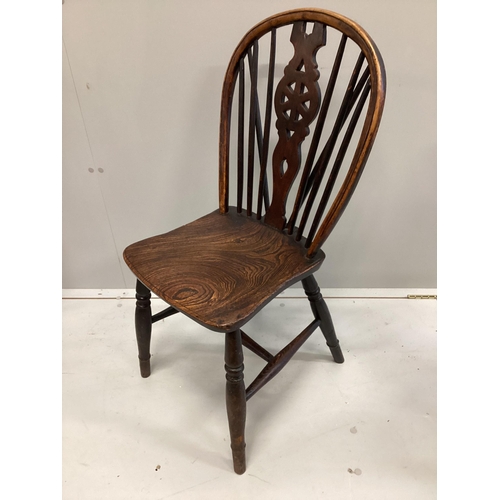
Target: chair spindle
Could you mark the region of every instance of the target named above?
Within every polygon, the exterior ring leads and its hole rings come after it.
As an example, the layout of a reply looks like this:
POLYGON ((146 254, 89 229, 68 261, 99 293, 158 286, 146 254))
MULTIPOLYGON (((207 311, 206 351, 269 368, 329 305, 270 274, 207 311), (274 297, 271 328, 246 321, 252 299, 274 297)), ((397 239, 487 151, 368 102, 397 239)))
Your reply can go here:
POLYGON ((366 82, 361 96, 356 107, 355 111, 352 116, 341 145, 337 155, 318 207, 305 244, 306 248, 310 246, 330 197, 331 193, 351 139, 363 108, 370 91, 370 86, 369 82, 366 82))
POLYGON ((269 151, 269 143, 271 124, 272 109, 275 67, 276 49, 276 29, 274 28, 271 32, 270 52, 268 77, 266 97, 266 105, 263 142, 262 154, 260 168, 257 213, 257 219, 261 220, 262 214, 262 202, 264 201, 266 212, 269 206, 269 197, 267 179, 267 167, 269 151))
POLYGON ((256 123, 257 105, 257 90, 258 68, 258 41, 255 41, 252 48, 250 58, 250 50, 249 53, 249 63, 251 67, 250 74, 250 103, 248 141, 248 164, 247 168, 248 172, 247 185, 247 214, 248 216, 252 215, 253 187, 255 154, 256 123))
POLYGON ((237 162, 237 212, 242 213, 243 188, 244 166, 244 117, 245 85, 245 79, 244 58, 242 58, 239 63, 239 72, 238 76, 239 84, 238 118, 238 139, 237 162))
MULTIPOLYGON (((322 181, 330 159, 340 133, 362 87, 357 86, 359 76, 364 59, 364 54, 361 53, 352 74, 349 82, 337 117, 331 133, 306 183, 304 195, 304 199, 309 194, 306 205, 302 213, 301 221, 296 236, 297 242, 301 239, 318 191, 322 181)), ((362 75, 362 80, 369 75, 368 70, 362 75)))

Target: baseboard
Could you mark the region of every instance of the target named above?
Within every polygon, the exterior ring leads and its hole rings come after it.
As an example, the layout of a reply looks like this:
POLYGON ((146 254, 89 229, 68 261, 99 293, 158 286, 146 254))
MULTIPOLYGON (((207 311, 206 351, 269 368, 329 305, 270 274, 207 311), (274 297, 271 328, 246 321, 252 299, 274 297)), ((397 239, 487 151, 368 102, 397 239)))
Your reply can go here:
MULTIPOLYGON (((322 288, 321 292, 325 298, 408 298, 408 296, 426 297, 431 296, 437 296, 437 288, 322 288)), ((135 289, 62 289, 62 299, 135 299, 135 289)), ((277 296, 280 298, 306 298, 302 288, 289 288, 277 296)), ((159 298, 153 294, 152 298, 157 299, 159 298)))

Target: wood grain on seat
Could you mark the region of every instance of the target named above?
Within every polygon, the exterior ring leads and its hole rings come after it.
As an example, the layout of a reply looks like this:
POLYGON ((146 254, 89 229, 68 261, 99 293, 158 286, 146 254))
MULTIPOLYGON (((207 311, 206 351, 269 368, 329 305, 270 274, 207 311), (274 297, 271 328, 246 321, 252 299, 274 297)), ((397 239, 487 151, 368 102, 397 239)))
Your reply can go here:
POLYGON ((139 280, 166 302, 209 329, 223 332, 238 329, 275 296, 292 284, 316 271, 320 266, 325 256, 321 250, 312 258, 306 257, 307 251, 302 244, 278 230, 243 214, 238 214, 233 206, 223 215, 217 210, 191 223, 165 234, 149 238, 130 245, 124 252, 124 259, 139 280))

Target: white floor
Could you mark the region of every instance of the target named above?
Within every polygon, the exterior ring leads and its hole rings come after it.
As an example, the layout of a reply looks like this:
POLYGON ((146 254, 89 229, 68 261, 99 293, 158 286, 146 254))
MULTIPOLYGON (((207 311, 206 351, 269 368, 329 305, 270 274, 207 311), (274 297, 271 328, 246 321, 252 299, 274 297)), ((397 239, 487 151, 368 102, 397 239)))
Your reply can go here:
MULTIPOLYGON (((64 500, 139 499, 296 499, 423 500, 436 499, 436 301, 399 298, 327 298, 346 360, 341 366, 333 362, 320 331, 316 331, 280 374, 249 401, 247 411, 247 473, 239 477, 232 471, 225 406, 225 386, 223 362, 224 335, 210 332, 179 314, 154 325, 152 347, 152 377, 140 378, 134 331, 134 301, 129 290, 118 294, 104 292, 100 298, 63 299, 63 496, 64 500)), ((312 320, 307 299, 280 295, 246 326, 245 331, 273 353, 278 351, 312 320)), ((248 384, 265 363, 245 349, 245 377, 248 384)), ((160 300, 153 300, 153 313, 162 308, 160 300)))

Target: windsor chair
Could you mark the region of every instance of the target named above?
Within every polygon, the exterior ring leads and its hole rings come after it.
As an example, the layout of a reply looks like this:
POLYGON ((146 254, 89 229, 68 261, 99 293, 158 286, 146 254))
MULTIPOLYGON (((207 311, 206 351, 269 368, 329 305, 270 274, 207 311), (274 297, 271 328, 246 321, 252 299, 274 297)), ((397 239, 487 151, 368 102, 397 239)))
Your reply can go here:
POLYGON ((239 475, 245 472, 245 426, 247 401, 283 368, 309 336, 318 328, 322 331, 335 362, 342 363, 344 359, 329 312, 314 276, 326 257, 321 247, 338 221, 356 186, 372 146, 380 121, 385 97, 385 71, 379 51, 367 33, 354 22, 336 13, 317 9, 298 9, 277 14, 259 23, 244 36, 231 58, 223 84, 220 127, 219 172, 219 209, 173 231, 132 244, 124 250, 124 259, 137 278, 135 323, 141 376, 150 376, 150 344, 152 323, 180 312, 207 328, 225 334, 226 401, 234 469, 239 475), (291 285, 300 281, 310 302, 313 320, 302 332, 275 356, 243 332, 241 328, 274 297, 291 285), (243 376, 243 346, 268 362, 255 380, 246 387, 243 376), (166 302, 169 307, 152 316, 151 291, 166 302), (326 52, 321 62, 321 72, 326 74, 327 81, 321 80, 317 62, 322 50, 326 52), (333 196, 337 178, 342 171, 344 179, 333 196), (335 45, 332 51, 326 53, 327 40, 335 45), (278 59, 284 52, 286 58, 280 67, 278 59), (269 54, 259 63, 259 52, 269 54), (230 143, 231 131, 237 137, 230 143), (348 77, 341 77, 347 66, 348 77), (331 69, 323 72, 328 63, 331 69))

